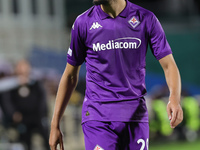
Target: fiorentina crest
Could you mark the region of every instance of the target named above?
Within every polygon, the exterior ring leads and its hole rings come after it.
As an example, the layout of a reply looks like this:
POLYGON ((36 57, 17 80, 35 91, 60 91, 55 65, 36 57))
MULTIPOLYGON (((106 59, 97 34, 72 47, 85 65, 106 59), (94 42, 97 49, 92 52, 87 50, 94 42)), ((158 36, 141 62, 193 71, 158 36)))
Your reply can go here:
POLYGON ((95 145, 97 146, 93 149, 96 150, 105 150, 103 148, 98 145, 95 145))
POLYGON ((128 21, 130 25, 134 28, 135 28, 140 24, 139 20, 137 20, 135 16, 133 17, 128 21))

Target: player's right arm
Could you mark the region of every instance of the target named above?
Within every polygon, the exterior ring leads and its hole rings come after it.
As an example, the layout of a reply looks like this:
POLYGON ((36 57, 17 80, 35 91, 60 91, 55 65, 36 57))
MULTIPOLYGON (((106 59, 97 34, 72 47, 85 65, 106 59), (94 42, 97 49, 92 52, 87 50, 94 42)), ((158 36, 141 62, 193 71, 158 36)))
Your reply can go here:
POLYGON ((57 94, 56 99, 53 117, 52 116, 51 129, 50 134, 49 143, 51 150, 57 150, 57 145, 59 144, 61 150, 64 150, 63 142, 63 138, 62 133, 60 129, 60 121, 63 114, 70 98, 72 93, 76 86, 78 81, 78 76, 80 68, 80 66, 73 66, 68 63, 67 64, 65 70, 61 78, 57 94))

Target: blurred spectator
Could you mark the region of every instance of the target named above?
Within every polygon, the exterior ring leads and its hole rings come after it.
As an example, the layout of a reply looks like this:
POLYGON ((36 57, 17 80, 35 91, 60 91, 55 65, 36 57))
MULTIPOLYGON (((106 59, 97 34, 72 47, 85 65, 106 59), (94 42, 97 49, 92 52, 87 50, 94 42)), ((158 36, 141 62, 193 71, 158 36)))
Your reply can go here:
MULTIPOLYGON (((1 94, 4 90, 5 92, 5 89, 10 89, 10 86, 13 87, 12 82, 9 82, 12 80, 8 79, 10 80, 7 80, 9 76, 13 73, 13 70, 12 65, 5 60, 1 57, 0 58, 0 106, 1 104, 1 94)), ((2 124, 3 117, 1 107, 0 108, 0 123, 2 124)), ((2 127, 1 125, 0 127, 2 127)))
POLYGON ((170 126, 169 123, 168 114, 167 116, 166 108, 166 104, 163 99, 154 99, 152 102, 152 109, 154 112, 154 118, 150 120, 150 131, 153 132, 157 133, 163 136, 170 136, 172 134, 173 130, 170 126), (163 111, 164 110, 166 111, 163 111))
POLYGON ((79 131, 80 126, 79 126, 81 123, 81 114, 80 116, 81 112, 82 105, 84 98, 84 96, 77 90, 75 90, 72 94, 72 95, 69 102, 69 107, 71 107, 72 116, 74 121, 74 125, 72 126, 74 126, 73 131, 74 129, 74 135, 78 137, 80 136, 80 129, 79 131))
POLYGON ((24 60, 21 60, 16 64, 15 73, 18 80, 20 84, 12 89, 5 91, 1 94, 1 106, 4 113, 4 126, 6 127, 10 127, 10 126, 14 127, 18 130, 20 137, 19 136, 19 141, 23 143, 27 148, 27 150, 31 150, 31 142, 32 134, 36 131, 40 133, 44 140, 44 148, 49 149, 48 141, 49 129, 48 125, 47 112, 46 95, 44 90, 40 82, 32 77, 31 74, 31 67, 28 61, 24 60))
POLYGON ((169 121, 166 109, 166 104, 168 100, 166 101, 165 102, 165 97, 168 97, 169 93, 169 91, 167 87, 167 85, 157 85, 153 87, 151 93, 151 99, 152 97, 151 105, 153 113, 152 112, 153 116, 151 116, 150 123, 150 131, 152 134, 154 133, 158 135, 158 137, 163 136, 167 137, 168 136, 172 135, 173 129, 170 127, 169 122, 169 121), (163 111, 164 110, 166 111, 163 111))
POLYGON ((20 82, 17 77, 13 76, 14 70, 13 66, 8 61, 1 58, 0 59, 0 93, 1 93, 5 91, 9 90, 18 86, 19 86, 20 82))
POLYGON ((200 126, 199 113, 200 115, 198 100, 191 96, 185 96, 182 101, 183 108, 184 112, 184 118, 185 118, 183 122, 184 126, 182 133, 183 132, 185 136, 185 138, 189 141, 193 141, 197 139, 198 135, 197 136, 200 126))

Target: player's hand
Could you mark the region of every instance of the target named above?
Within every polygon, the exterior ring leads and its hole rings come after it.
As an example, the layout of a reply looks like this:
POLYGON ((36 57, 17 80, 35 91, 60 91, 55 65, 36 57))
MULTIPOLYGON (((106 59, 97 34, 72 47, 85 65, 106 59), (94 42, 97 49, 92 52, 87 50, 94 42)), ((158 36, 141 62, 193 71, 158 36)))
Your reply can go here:
POLYGON ((63 139, 63 135, 59 128, 53 127, 52 126, 50 133, 49 143, 51 150, 58 150, 57 147, 58 143, 60 146, 60 150, 64 150, 63 139))
POLYGON ((183 118, 183 112, 180 104, 176 99, 174 100, 169 100, 169 102, 167 106, 167 111, 170 122, 170 124, 171 128, 175 128, 176 126, 182 122, 183 118))

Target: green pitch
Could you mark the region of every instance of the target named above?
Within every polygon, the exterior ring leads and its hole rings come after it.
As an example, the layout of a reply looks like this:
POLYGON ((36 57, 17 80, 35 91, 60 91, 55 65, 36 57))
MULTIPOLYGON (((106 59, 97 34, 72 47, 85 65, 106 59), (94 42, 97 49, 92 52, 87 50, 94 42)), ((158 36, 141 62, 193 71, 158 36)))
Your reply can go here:
POLYGON ((200 150, 200 140, 198 140, 194 142, 181 141, 183 142, 170 142, 164 143, 166 142, 155 143, 151 143, 150 146, 149 150, 200 150))

